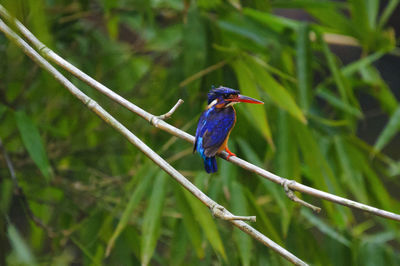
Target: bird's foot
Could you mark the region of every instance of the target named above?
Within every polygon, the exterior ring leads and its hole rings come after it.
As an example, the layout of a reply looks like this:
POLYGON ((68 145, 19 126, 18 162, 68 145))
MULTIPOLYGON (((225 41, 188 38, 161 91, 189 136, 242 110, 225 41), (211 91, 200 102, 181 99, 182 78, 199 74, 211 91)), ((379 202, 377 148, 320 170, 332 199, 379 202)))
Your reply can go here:
POLYGON ((225 151, 228 153, 227 160, 232 156, 235 156, 236 158, 236 154, 232 153, 228 148, 227 146, 225 149, 225 151))

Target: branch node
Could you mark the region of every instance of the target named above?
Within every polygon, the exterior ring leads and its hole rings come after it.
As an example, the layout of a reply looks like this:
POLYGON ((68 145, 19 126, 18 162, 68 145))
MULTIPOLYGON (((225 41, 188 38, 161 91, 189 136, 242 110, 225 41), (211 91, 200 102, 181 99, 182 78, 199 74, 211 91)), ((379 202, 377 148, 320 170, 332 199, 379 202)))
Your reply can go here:
POLYGON ((89 98, 85 101, 85 105, 88 106, 89 109, 91 110, 95 109, 98 104, 97 103, 97 102, 89 98))
POLYGON ((215 204, 209 207, 214 218, 215 217, 224 220, 229 221, 236 220, 247 221, 256 222, 256 216, 237 216, 230 213, 222 206, 218 204, 215 204))
POLYGON ((45 54, 49 52, 50 50, 47 46, 44 45, 39 49, 38 50, 40 54, 45 54))
POLYGON ((286 179, 284 179, 281 184, 283 187, 286 194, 289 199, 293 201, 311 209, 316 213, 319 213, 321 210, 321 208, 320 208, 302 200, 295 195, 293 191, 289 187, 289 185, 293 184, 295 181, 286 179))

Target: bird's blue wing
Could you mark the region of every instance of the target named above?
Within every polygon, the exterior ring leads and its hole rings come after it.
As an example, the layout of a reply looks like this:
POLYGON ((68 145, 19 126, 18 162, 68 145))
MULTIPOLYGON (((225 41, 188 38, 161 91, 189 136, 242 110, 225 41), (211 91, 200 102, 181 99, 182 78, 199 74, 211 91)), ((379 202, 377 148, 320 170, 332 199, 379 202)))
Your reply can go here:
POLYGON ((202 145, 204 150, 204 154, 208 157, 210 157, 215 156, 219 149, 226 139, 233 125, 234 120, 222 120, 221 123, 217 123, 213 125, 214 127, 209 130, 206 130, 203 136, 203 141, 202 145))
POLYGON ((216 154, 223 143, 227 137, 235 122, 235 112, 233 108, 229 108, 217 109, 213 107, 205 111, 204 111, 199 120, 198 125, 196 132, 196 136, 194 148, 194 152, 196 150, 204 157, 212 157, 216 154))
POLYGON ((221 146, 226 139, 235 122, 235 118, 234 109, 227 108, 220 111, 210 112, 207 117, 207 121, 199 134, 202 136, 202 147, 204 151, 205 156, 210 157, 215 156, 221 146))
POLYGON ((195 141, 193 151, 194 152, 196 151, 199 138, 202 134, 201 135, 202 130, 204 127, 206 123, 209 110, 207 110, 203 112, 199 119, 198 125, 196 130, 195 141))

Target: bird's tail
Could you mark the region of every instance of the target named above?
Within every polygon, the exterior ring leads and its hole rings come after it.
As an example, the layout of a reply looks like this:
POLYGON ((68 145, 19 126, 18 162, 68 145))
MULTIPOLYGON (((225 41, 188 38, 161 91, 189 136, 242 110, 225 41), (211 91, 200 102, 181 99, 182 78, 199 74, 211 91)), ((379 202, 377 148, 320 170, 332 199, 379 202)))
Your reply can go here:
POLYGON ((218 169, 217 166, 216 158, 214 157, 205 157, 204 159, 204 163, 205 169, 207 173, 212 173, 217 172, 218 169))

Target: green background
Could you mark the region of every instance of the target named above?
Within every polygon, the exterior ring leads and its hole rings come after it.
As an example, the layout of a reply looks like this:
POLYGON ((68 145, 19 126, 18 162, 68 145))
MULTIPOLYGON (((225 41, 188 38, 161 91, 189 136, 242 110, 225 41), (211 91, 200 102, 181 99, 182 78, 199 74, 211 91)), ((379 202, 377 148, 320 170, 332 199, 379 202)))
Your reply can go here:
MULTIPOLYGON (((399 61, 398 35, 387 23, 399 12, 397 0, 301 1, 245 1, 235 0, 163 1, 101 0, 95 1, 9 0, 0 2, 41 40, 58 54, 133 103, 155 115, 166 113, 181 97, 185 102, 167 122, 194 135, 197 119, 206 105, 206 94, 212 85, 222 85, 238 89, 244 94, 265 101, 265 106, 243 104, 237 105, 237 124, 231 135, 229 148, 240 157, 281 176, 292 179, 312 187, 396 213, 400 213, 400 183, 399 140, 395 138, 400 128, 399 84, 382 77, 398 77, 399 61)), ((0 157, 0 250, 0 265, 7 265, 283 265, 289 263, 227 222, 213 219, 209 210, 119 134, 90 111, 47 73, 36 65, 0 33, 0 137, 16 171, 16 176, 32 211, 54 234, 36 225, 29 217, 21 196, 16 194, 2 153, 0 157), (108 245, 111 255, 105 256, 108 245)), ((319 215, 290 201, 280 186, 218 159, 218 174, 206 175, 201 158, 193 154, 191 145, 160 130, 97 92, 66 72, 61 71, 79 88, 98 102, 134 133, 212 198, 238 215, 257 215, 255 228, 305 261, 314 265, 400 265, 400 224, 305 195, 301 198, 323 208, 319 215)))

